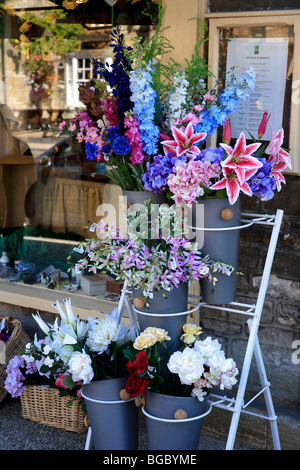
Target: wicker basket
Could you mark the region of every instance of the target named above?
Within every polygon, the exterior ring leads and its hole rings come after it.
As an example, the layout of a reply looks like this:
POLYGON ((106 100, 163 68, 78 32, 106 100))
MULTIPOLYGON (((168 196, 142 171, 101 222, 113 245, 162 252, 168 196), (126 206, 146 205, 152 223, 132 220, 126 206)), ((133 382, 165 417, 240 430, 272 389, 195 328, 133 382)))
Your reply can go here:
POLYGON ((23 392, 20 398, 22 409, 22 416, 25 418, 38 423, 68 431, 72 431, 80 434, 86 431, 87 429, 85 422, 86 413, 83 411, 78 399, 74 400, 72 405, 67 408, 67 404, 70 400, 70 396, 65 396, 61 397, 58 390, 53 388, 33 385, 29 385, 23 392))
MULTIPOLYGON (((0 363, 0 402, 3 400, 7 393, 6 389, 4 388, 4 384, 6 377, 6 368, 9 361, 13 357, 23 350, 28 342, 32 341, 24 330, 20 321, 11 317, 6 317, 6 322, 11 333, 11 335, 8 340, 4 343, 5 349, 4 348, 5 358, 5 364, 0 363)), ((0 321, 5 317, 0 316, 0 321)))

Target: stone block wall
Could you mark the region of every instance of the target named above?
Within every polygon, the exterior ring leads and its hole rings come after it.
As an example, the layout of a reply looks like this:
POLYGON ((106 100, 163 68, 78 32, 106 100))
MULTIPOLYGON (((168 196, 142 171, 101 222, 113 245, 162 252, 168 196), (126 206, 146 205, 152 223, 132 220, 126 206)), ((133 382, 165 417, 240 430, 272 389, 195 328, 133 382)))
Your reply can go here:
MULTIPOLYGON (((277 209, 282 209, 284 214, 269 282, 258 335, 263 355, 268 379, 271 384, 271 390, 274 404, 291 407, 296 410, 300 411, 300 351, 299 343, 300 339, 300 239, 299 235, 300 223, 300 178, 295 176, 288 176, 281 192, 276 194, 272 200, 264 203, 253 198, 244 197, 242 211, 247 212, 269 214, 275 214, 277 209)), ((244 275, 238 276, 237 301, 249 304, 256 303, 258 292, 268 248, 269 241, 272 228, 264 225, 254 225, 249 228, 241 231, 239 269, 244 275)), ((211 334, 219 338, 229 356, 234 358, 241 369, 248 338, 248 327, 243 316, 222 311, 203 309, 200 315, 200 320, 205 333, 211 334)), ((254 361, 251 367, 247 391, 251 397, 261 389, 254 361)))

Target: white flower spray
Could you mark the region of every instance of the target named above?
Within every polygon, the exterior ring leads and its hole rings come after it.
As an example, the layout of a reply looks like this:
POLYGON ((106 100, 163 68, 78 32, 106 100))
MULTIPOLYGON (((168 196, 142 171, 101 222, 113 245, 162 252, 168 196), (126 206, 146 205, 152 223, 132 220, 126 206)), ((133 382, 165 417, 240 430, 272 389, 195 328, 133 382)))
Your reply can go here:
POLYGON ((186 113, 185 109, 187 93, 188 82, 185 78, 185 75, 183 71, 178 71, 174 76, 172 89, 166 96, 165 104, 167 104, 166 114, 167 116, 167 120, 170 126, 173 126, 178 119, 182 119, 186 113))

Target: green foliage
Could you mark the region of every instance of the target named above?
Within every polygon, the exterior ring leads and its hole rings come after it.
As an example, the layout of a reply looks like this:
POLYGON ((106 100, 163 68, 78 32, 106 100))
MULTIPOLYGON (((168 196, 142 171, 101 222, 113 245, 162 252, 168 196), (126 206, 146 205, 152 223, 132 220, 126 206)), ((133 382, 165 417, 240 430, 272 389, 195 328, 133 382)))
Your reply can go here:
MULTIPOLYGON (((35 37, 24 43, 21 41, 18 47, 20 48, 25 47, 30 54, 46 54, 55 53, 62 56, 68 53, 81 48, 81 41, 80 37, 84 32, 84 27, 79 24, 73 24, 64 23, 63 19, 67 16, 67 12, 57 9, 59 10, 51 10, 51 13, 46 11, 39 15, 26 11, 20 18, 23 24, 28 24, 30 31, 31 24, 37 25, 45 30, 47 32, 41 37, 35 37)), ((22 26, 19 30, 22 31, 22 26)))
POLYGON ((166 63, 162 63, 161 58, 165 55, 171 53, 174 49, 169 39, 165 37, 164 33, 169 27, 162 28, 162 22, 165 9, 160 8, 156 26, 153 34, 149 40, 143 42, 142 37, 137 37, 133 38, 133 47, 132 58, 137 66, 144 65, 149 63, 156 59, 157 63, 152 79, 153 79, 153 88, 157 91, 159 96, 165 93, 165 90, 168 88, 169 84, 173 77, 175 72, 179 70, 180 65, 170 58, 166 63))
POLYGON ((208 41, 209 38, 206 35, 208 27, 205 21, 199 19, 195 19, 198 21, 198 37, 200 38, 195 45, 193 53, 191 59, 188 61, 186 58, 186 67, 185 71, 186 75, 186 78, 190 85, 188 90, 192 100, 200 102, 199 96, 206 92, 206 84, 205 82, 208 77, 213 76, 208 67, 206 60, 202 58, 200 54, 200 50, 203 44, 208 41), (202 83, 201 78, 203 81, 202 83))

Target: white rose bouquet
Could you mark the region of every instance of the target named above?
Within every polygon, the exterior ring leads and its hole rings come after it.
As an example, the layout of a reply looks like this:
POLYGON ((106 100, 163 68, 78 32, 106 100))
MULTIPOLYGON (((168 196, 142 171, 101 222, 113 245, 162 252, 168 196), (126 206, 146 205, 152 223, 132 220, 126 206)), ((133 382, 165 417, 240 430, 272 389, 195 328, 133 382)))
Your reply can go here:
POLYGON ((193 347, 187 347, 182 351, 177 351, 171 355, 167 366, 171 373, 177 374, 182 385, 192 386, 191 395, 197 397, 201 402, 212 388, 218 386, 222 389, 231 389, 233 385, 237 383, 237 378, 238 370, 234 361, 230 358, 226 358, 224 353, 221 349, 221 346, 217 340, 213 340, 209 337, 202 341, 196 340, 193 347))

